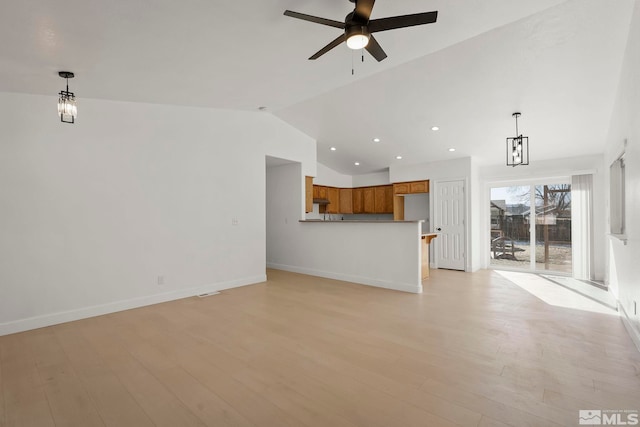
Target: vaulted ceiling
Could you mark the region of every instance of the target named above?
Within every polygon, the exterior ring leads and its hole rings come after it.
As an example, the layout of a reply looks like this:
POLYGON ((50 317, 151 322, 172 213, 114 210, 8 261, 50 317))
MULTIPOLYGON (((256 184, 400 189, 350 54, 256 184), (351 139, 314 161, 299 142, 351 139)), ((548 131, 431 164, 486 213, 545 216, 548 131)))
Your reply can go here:
POLYGON ((484 165, 504 162, 504 138, 515 134, 512 112, 521 110, 520 131, 531 138, 531 160, 602 153, 618 82, 634 0, 377 0, 371 18, 438 10, 438 23, 376 34, 389 57, 380 63, 342 45, 315 61, 306 58, 340 34, 340 30, 282 16, 285 9, 342 21, 354 6, 346 0, 252 0, 241 2, 210 0, 109 0, 66 0, 62 2, 35 0, 3 4, 0 19, 0 91, 55 95, 64 85, 56 71, 69 69, 77 74, 70 87, 80 98, 90 98, 257 111, 259 106, 318 140, 318 161, 342 173, 355 174, 379 171, 396 162, 417 163, 472 156, 484 165))

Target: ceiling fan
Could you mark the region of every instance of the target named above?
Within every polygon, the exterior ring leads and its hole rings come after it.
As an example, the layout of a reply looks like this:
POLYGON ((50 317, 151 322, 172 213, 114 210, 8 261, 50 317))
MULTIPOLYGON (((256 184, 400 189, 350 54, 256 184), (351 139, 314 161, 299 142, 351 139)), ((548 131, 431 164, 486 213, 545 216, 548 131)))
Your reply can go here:
POLYGON ((311 60, 315 60, 343 42, 347 43, 348 47, 352 49, 360 49, 364 48, 378 61, 385 59, 387 55, 374 37, 373 33, 395 29, 433 23, 437 20, 437 11, 397 16, 370 20, 371 13, 376 0, 348 0, 356 5, 354 11, 345 16, 345 22, 342 22, 286 10, 283 15, 345 30, 342 34, 309 58, 311 60))

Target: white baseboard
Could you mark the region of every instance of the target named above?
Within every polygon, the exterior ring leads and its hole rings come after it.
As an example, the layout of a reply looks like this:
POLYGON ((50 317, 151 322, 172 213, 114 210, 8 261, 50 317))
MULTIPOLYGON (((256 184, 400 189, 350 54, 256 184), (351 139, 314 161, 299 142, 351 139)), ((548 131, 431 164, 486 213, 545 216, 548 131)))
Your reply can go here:
POLYGON ((621 314, 621 318, 625 328, 636 346, 640 353, 640 331, 635 327, 633 322, 629 318, 625 310, 623 305, 618 301, 618 310, 621 314))
POLYGON ((266 282, 266 275, 259 276, 249 277, 202 286, 179 290, 121 301, 66 311, 36 316, 4 323, 0 323, 0 336, 21 332, 87 318, 170 301, 247 285, 266 282))
POLYGON ((320 277, 344 281, 365 285, 400 291, 412 293, 422 293, 422 286, 420 283, 418 286, 408 283, 401 283, 385 281, 373 278, 325 271, 307 268, 273 263, 267 263, 267 268, 287 271, 320 277))

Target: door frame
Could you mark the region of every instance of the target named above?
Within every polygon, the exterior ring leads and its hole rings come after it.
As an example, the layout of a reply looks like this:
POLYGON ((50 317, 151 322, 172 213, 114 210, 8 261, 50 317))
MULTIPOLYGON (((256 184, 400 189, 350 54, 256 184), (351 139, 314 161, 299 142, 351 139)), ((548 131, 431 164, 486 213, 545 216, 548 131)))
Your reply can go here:
MULTIPOLYGON (((463 181, 463 191, 465 195, 464 200, 464 234, 463 238, 464 242, 464 271, 468 272, 472 271, 471 262, 471 242, 469 237, 471 232, 471 220, 470 216, 471 196, 469 189, 469 176, 461 176, 459 177, 445 178, 434 180, 430 180, 430 201, 429 199, 430 232, 435 234, 435 205, 439 202, 437 194, 439 185, 444 182, 463 181)), ((436 244, 432 252, 431 267, 437 269, 438 267, 438 259, 437 255, 440 243, 437 237, 431 241, 436 244)))

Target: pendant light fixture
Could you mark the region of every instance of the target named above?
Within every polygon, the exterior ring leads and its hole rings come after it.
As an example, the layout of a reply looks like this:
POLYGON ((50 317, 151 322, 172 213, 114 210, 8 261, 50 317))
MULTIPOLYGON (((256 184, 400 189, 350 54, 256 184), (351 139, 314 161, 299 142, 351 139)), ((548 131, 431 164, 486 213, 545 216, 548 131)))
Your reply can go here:
POLYGON ((520 112, 516 112, 511 115, 515 118, 516 124, 516 136, 506 138, 506 165, 514 167, 520 165, 529 165, 529 152, 528 137, 519 134, 518 129, 518 118, 521 114, 520 112))
POLYGON ((74 93, 69 91, 68 79, 74 78, 74 73, 67 71, 61 71, 57 74, 62 78, 66 79, 66 90, 59 91, 58 112, 62 123, 74 123, 77 116, 77 107, 74 93))

